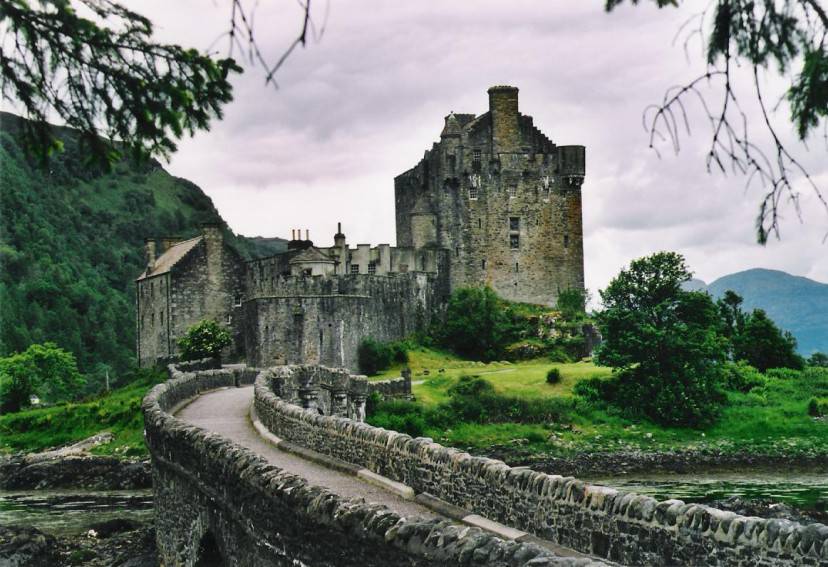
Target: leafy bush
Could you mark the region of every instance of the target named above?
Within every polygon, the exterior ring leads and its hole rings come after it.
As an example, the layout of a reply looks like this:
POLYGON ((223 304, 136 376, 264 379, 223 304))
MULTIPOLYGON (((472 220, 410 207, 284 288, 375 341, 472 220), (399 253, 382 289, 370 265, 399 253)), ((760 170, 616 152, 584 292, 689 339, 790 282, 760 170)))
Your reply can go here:
POLYGON ((573 362, 569 355, 562 347, 558 346, 553 348, 549 351, 548 356, 549 360, 553 362, 566 363, 573 362))
POLYGON ((475 360, 491 361, 502 358, 505 347, 514 338, 510 321, 503 303, 490 287, 468 287, 455 290, 450 297, 442 324, 436 332, 443 345, 460 355, 475 360))
POLYGON ((736 391, 746 393, 757 387, 764 385, 765 379, 763 375, 756 369, 743 361, 736 363, 729 363, 725 365, 723 376, 723 387, 728 390, 736 391))
POLYGON ((765 376, 783 380, 789 380, 791 381, 799 379, 803 376, 803 372, 801 371, 789 368, 771 368, 765 371, 765 376))
POLYGON ((823 415, 821 407, 819 401, 815 398, 811 398, 808 403, 807 410, 808 415, 815 417, 819 417, 823 415))
POLYGON ((557 308, 567 320, 576 320, 585 316, 585 310, 587 299, 587 293, 580 289, 570 288, 560 292, 557 299, 557 308))
POLYGON ((561 374, 559 368, 552 368, 547 372, 546 379, 546 383, 551 385, 558 384, 561 380, 561 374))
POLYGON ((30 401, 33 396, 39 397, 43 402, 50 403, 65 401, 79 397, 85 380, 78 370, 74 355, 58 347, 53 343, 33 344, 23 352, 0 359, 0 412, 15 412, 30 405, 30 401))
POLYGON ((222 349, 230 345, 232 341, 229 331, 213 320, 203 320, 189 328, 184 336, 177 340, 182 360, 197 360, 205 358, 215 358, 219 356, 222 349))
POLYGON ((407 348, 411 346, 404 342, 383 343, 376 341, 369 337, 363 340, 359 345, 357 354, 360 371, 367 375, 374 375, 390 367, 394 362, 402 364, 408 362, 407 348))

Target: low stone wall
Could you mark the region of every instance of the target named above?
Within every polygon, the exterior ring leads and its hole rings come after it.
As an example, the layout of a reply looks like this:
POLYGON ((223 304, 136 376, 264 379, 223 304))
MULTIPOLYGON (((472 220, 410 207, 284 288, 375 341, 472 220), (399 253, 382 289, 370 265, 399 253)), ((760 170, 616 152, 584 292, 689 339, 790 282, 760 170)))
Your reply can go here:
POLYGON ((630 565, 797 566, 828 566, 828 526, 817 524, 805 526, 785 520, 746 517, 700 505, 687 504, 679 500, 658 501, 653 498, 586 483, 573 478, 546 474, 523 468, 511 468, 500 461, 479 457, 434 443, 431 439, 417 438, 342 418, 321 416, 281 400, 271 389, 262 375, 255 382, 255 404, 258 418, 273 434, 287 441, 361 466, 412 487, 417 493, 427 493, 467 510, 568 547, 630 565))
POLYGON ((221 360, 218 358, 204 358, 202 359, 187 361, 171 361, 167 364, 168 369, 170 364, 176 367, 180 372, 191 372, 204 370, 221 369, 221 360))
MULTIPOLYGON (((266 462, 262 457, 220 436, 175 418, 169 413, 176 405, 205 391, 221 387, 232 387, 249 374, 241 368, 182 373, 172 366, 170 380, 153 388, 143 400, 146 439, 152 458, 156 513, 156 537, 160 561, 165 565, 194 566, 205 549, 219 552, 225 565, 244 566, 284 565, 313 567, 487 565, 502 567, 586 566, 596 564, 587 560, 557 557, 535 545, 502 540, 474 528, 443 521, 401 517, 383 506, 342 498, 324 488, 310 485, 303 479, 266 462)), ((304 415, 312 413, 288 404, 304 415)), ((326 418, 353 423, 345 418, 326 418)), ((263 372, 258 382, 266 382, 263 372)))
POLYGON ((409 399, 412 395, 411 382, 411 370, 404 369, 401 376, 397 378, 367 382, 367 385, 369 394, 375 392, 380 394, 384 399, 395 398, 409 399))

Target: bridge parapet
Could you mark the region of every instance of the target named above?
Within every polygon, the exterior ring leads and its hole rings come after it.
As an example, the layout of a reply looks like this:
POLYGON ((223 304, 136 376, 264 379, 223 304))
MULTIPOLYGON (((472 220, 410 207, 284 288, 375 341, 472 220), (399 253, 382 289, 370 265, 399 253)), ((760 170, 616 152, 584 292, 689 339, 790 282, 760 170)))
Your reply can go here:
MULTIPOLYGON (((171 412, 177 406, 205 391, 249 383, 255 374, 269 393, 272 374, 241 368, 182 372, 170 365, 170 380, 153 388, 143 400, 146 439, 152 458, 155 497, 157 547, 164 566, 194 566, 205 548, 221 555, 221 563, 234 566, 301 565, 312 567, 382 567, 390 565, 417 567, 470 564, 503 567, 585 566, 597 564, 588 560, 558 557, 533 544, 502 540, 478 529, 443 521, 403 517, 383 506, 345 498, 267 463, 263 457, 221 436, 176 418, 171 412)), ((357 424, 343 417, 328 417, 279 401, 304 415, 357 424)))
POLYGON ((801 566, 828 566, 828 527, 820 524, 803 525, 785 520, 748 517, 678 500, 659 501, 653 498, 587 483, 574 478, 545 474, 521 467, 511 467, 500 461, 479 457, 420 438, 375 427, 346 418, 318 415, 280 398, 261 374, 255 383, 255 405, 258 418, 270 432, 286 441, 363 467, 459 507, 567 547, 629 565, 698 565, 752 567, 758 565, 801 566))

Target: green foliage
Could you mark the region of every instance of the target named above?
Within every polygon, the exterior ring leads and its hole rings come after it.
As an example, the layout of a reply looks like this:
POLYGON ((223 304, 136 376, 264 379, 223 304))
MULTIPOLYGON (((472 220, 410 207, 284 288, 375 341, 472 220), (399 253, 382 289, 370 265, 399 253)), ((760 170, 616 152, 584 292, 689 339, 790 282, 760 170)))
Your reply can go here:
POLYGON ((486 361, 501 358, 511 335, 510 322, 502 302, 490 287, 468 287, 455 290, 450 297, 442 326, 437 332, 442 344, 462 356, 476 360, 486 361))
POLYGON ((808 365, 814 367, 828 368, 828 355, 824 353, 820 352, 815 352, 810 357, 807 362, 808 365))
POLYGON ((194 360, 219 357, 223 349, 231 344, 232 339, 229 331, 213 320, 202 320, 189 328, 183 337, 178 340, 178 346, 180 350, 182 360, 194 360))
POLYGON ((560 369, 554 367, 550 368, 546 375, 546 383, 554 385, 560 383, 561 379, 561 374, 560 369))
POLYGON ((757 369, 751 366, 746 361, 740 361, 736 363, 729 362, 724 366, 723 379, 723 387, 727 390, 746 393, 757 387, 762 387, 765 383, 765 378, 757 369))
POLYGON ((808 402, 807 411, 808 415, 814 417, 821 417, 823 414, 820 402, 815 398, 812 397, 808 402))
POLYGON ((598 352, 598 363, 614 368, 618 380, 614 399, 607 400, 628 412, 639 412, 664 425, 697 426, 710 422, 716 415, 723 400, 718 388, 721 381, 721 365, 725 358, 726 340, 719 334, 720 324, 719 312, 707 293, 682 290, 681 284, 692 278, 682 256, 672 252, 661 252, 632 262, 629 269, 623 269, 601 294, 605 310, 599 314, 598 319, 604 342, 598 352))
POLYGON ((175 141, 185 134, 207 129, 212 118, 221 118, 221 107, 232 99, 232 87, 227 75, 241 70, 232 59, 215 59, 196 50, 154 42, 152 24, 148 19, 112 1, 80 0, 94 15, 93 19, 84 18, 71 2, 13 0, 4 2, 0 17, 10 41, 3 44, 0 69, 3 97, 18 100, 33 121, 28 126, 28 144, 38 155, 45 156, 62 146, 46 122, 52 111, 81 133, 80 139, 88 155, 104 162, 116 163, 124 147, 133 157, 168 156, 176 149, 175 141), (103 136, 121 141, 115 146, 111 145, 103 136))
POLYGON ((376 341, 369 337, 367 337, 359 344, 357 353, 358 363, 361 372, 369 376, 375 375, 382 371, 391 367, 394 363, 401 364, 405 364, 408 360, 407 348, 409 345, 405 342, 396 342, 384 343, 376 341))
POLYGON ((585 312, 587 300, 587 295, 585 291, 575 288, 562 290, 558 295, 557 304, 557 308, 567 320, 576 320, 585 316, 585 312))
POLYGON ((165 373, 156 370, 140 369, 123 378, 127 385, 79 403, 62 403, 48 407, 27 409, 19 412, 0 415, 0 453, 14 451, 38 451, 82 440, 103 431, 110 431, 114 436, 113 442, 93 450, 99 453, 123 456, 143 456, 147 453, 143 437, 144 424, 141 409, 141 402, 148 389, 166 379, 165 373))
MULTIPOLYGON (((66 149, 51 158, 48 168, 27 159, 21 146, 20 133, 26 122, 10 114, 0 112, 0 225, 0 357, 23 351, 34 343, 53 342, 76 356, 79 369, 87 378, 86 394, 98 392, 107 373, 113 381, 127 377, 135 363, 135 311, 134 280, 144 268, 143 239, 150 235, 197 235, 200 223, 220 218, 211 200, 195 184, 170 176, 155 161, 136 166, 122 161, 109 173, 84 165, 76 133, 65 128, 59 132, 66 149)), ((247 243, 228 231, 224 234, 230 245, 245 253, 247 243)))
POLYGON ((54 403, 69 400, 79 396, 85 380, 78 371, 74 355, 59 348, 53 343, 33 344, 24 352, 0 359, 0 410, 4 412, 15 412, 30 405, 30 397, 36 396, 46 403, 54 403))
POLYGON ((742 330, 733 337, 733 354, 735 359, 745 360, 750 364, 763 372, 771 368, 785 368, 802 369, 805 361, 796 353, 796 339, 788 332, 782 332, 766 314, 763 310, 756 310, 746 318, 742 330))

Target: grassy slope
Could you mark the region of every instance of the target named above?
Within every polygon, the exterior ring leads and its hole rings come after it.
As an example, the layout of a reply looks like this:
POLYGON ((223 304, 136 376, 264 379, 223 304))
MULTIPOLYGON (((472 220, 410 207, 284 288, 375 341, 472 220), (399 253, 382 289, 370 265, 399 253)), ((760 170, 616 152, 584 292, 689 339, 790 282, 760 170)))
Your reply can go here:
MULTIPOLYGON (((577 403, 572 393, 573 385, 583 378, 609 375, 610 370, 585 362, 562 364, 538 360, 512 364, 502 363, 484 364, 460 360, 445 353, 424 349, 410 352, 410 365, 413 371, 414 393, 419 403, 434 405, 447 399, 447 390, 461 375, 478 375, 490 381, 500 393, 526 398, 563 397, 573 400, 572 422, 568 424, 465 424, 448 431, 428 430, 427 434, 439 442, 462 447, 484 448, 496 444, 508 444, 517 439, 531 450, 563 454, 584 451, 707 449, 726 451, 747 450, 766 453, 828 453, 828 420, 815 420, 807 415, 806 408, 810 397, 828 397, 828 371, 805 378, 768 378, 766 385, 747 394, 728 392, 730 402, 715 425, 703 430, 663 428, 647 421, 632 421, 606 410, 577 403), (560 369, 563 378, 558 385, 545 384, 546 373, 552 366, 560 369)), ((390 369, 382 377, 398 375, 400 369, 390 369)))
POLYGON ((32 409, 0 416, 0 454, 21 451, 38 451, 82 440, 100 432, 109 431, 114 435, 113 442, 92 449, 94 453, 122 456, 143 456, 147 454, 143 436, 144 423, 140 408, 143 397, 152 386, 166 378, 163 374, 148 374, 142 378, 122 388, 114 390, 109 394, 86 402, 62 404, 46 408, 32 409))

